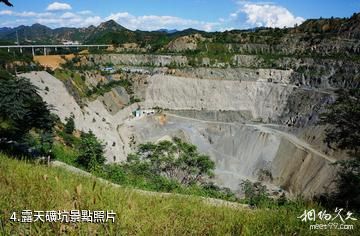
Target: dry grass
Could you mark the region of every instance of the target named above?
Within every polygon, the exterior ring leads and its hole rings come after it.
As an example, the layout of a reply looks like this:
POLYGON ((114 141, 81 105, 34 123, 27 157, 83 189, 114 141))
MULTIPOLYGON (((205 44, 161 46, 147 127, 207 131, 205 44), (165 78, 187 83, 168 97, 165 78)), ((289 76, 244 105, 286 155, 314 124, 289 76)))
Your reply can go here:
POLYGON ((47 67, 53 70, 57 69, 61 67, 61 64, 63 64, 67 61, 66 60, 70 60, 74 58, 76 56, 73 54, 68 54, 70 55, 65 55, 65 60, 59 55, 50 55, 44 56, 46 55, 38 56, 34 56, 34 61, 45 67, 47 67))

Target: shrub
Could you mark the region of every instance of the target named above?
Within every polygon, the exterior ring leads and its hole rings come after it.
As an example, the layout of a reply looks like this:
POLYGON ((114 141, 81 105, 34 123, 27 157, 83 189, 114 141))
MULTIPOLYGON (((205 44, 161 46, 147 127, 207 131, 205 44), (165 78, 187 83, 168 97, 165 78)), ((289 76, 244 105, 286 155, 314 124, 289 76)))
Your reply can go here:
POLYGON ((95 171, 104 164, 105 160, 104 153, 104 145, 98 140, 94 134, 90 131, 89 133, 82 133, 81 138, 79 150, 79 155, 77 159, 77 163, 79 164, 89 171, 95 171))
POLYGON ((172 142, 168 141, 162 141, 157 144, 149 143, 140 145, 136 154, 129 155, 128 160, 128 164, 136 166, 140 166, 149 172, 160 176, 164 176, 169 179, 175 180, 184 185, 189 185, 202 182, 206 179, 213 177, 213 171, 215 168, 215 164, 207 155, 203 155, 198 152, 196 146, 182 141, 178 138, 174 138, 172 142))
POLYGON ((258 206, 265 202, 269 200, 269 196, 268 195, 266 186, 263 185, 259 182, 252 183, 250 180, 243 180, 240 185, 245 195, 246 200, 247 200, 249 205, 254 206, 258 206))
POLYGON ((26 138, 31 131, 40 137, 38 147, 40 152, 47 152, 50 150, 52 141, 51 136, 54 123, 53 117, 50 113, 50 108, 42 99, 38 92, 38 88, 31 84, 29 80, 22 78, 0 78, 0 144, 4 145, 3 149, 12 144, 11 150, 17 149, 22 152, 23 156, 29 154, 27 150, 34 147, 28 145, 26 138))
POLYGON ((64 126, 64 131, 68 134, 72 134, 74 132, 75 128, 74 116, 72 113, 70 117, 65 119, 66 121, 65 128, 64 126))
POLYGON ((338 97, 336 101, 328 106, 328 111, 321 115, 321 119, 323 123, 332 125, 326 130, 326 135, 325 142, 327 142, 330 147, 337 148, 348 151, 350 159, 342 161, 336 162, 336 164, 339 168, 336 181, 338 189, 333 193, 326 197, 326 203, 337 207, 341 206, 350 209, 360 210, 360 126, 359 122, 360 118, 360 89, 347 90, 342 90, 338 91, 338 97))

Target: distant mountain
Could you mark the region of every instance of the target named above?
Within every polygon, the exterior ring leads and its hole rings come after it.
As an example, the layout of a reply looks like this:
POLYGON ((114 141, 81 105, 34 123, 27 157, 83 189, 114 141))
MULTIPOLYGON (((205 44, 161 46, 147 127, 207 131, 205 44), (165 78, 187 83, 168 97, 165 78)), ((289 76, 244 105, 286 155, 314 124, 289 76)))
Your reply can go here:
POLYGON ((109 20, 109 21, 104 22, 100 24, 97 28, 97 30, 108 31, 118 31, 127 30, 127 29, 119 24, 113 20, 109 20))
POLYGON ((178 32, 178 30, 174 29, 171 30, 167 29, 160 29, 155 32, 161 32, 169 34, 172 34, 178 32))
POLYGON ((30 41, 38 43, 59 43, 64 40, 68 40, 85 42, 94 39, 95 41, 97 37, 101 37, 102 35, 110 32, 127 31, 126 28, 118 24, 114 21, 110 20, 99 25, 98 27, 92 26, 85 28, 80 28, 64 27, 53 29, 43 25, 39 24, 34 24, 31 26, 26 26, 22 25, 14 28, 0 28, 0 40, 12 41, 14 42, 19 38, 20 43, 25 43, 30 41))
POLYGON ((2 35, 7 33, 13 28, 6 27, 2 27, 4 28, 0 28, 0 35, 2 35))
MULTIPOLYGON (((14 42, 15 43, 18 37, 21 44, 32 43, 60 43, 64 40, 78 41, 82 43, 102 43, 113 44, 136 43, 142 46, 149 44, 155 50, 168 43, 175 38, 195 34, 200 34, 204 36, 221 38, 226 39, 224 36, 229 35, 227 41, 232 42, 237 38, 230 37, 231 33, 268 31, 273 29, 267 28, 263 29, 259 28, 247 30, 233 30, 230 32, 217 32, 211 33, 191 28, 180 31, 175 29, 171 30, 167 29, 160 29, 156 31, 143 31, 139 30, 133 31, 122 26, 113 20, 109 20, 100 24, 98 27, 92 26, 84 28, 63 27, 55 29, 39 24, 34 24, 31 26, 26 26, 22 25, 14 28, 5 27, 0 29, 0 41, 14 42)), ((322 33, 334 35, 341 37, 353 38, 360 39, 360 12, 349 18, 312 19, 306 21, 302 24, 290 30, 300 33, 322 33)))
POLYGON ((44 43, 50 43, 55 44, 65 40, 78 41, 84 43, 112 43, 119 44, 129 42, 135 42, 139 43, 144 42, 151 41, 167 34, 168 33, 162 32, 132 31, 116 23, 113 19, 100 24, 98 27, 90 26, 86 28, 80 28, 64 27, 53 29, 40 24, 34 24, 31 26, 26 26, 22 25, 14 28, 0 28, 0 41, 7 41, 16 42, 17 38, 18 37, 21 44, 26 44, 27 42, 44 43))
POLYGON ((14 28, 8 28, 5 30, 0 31, 0 39, 5 41, 9 41, 16 42, 18 37, 20 43, 25 43, 29 41, 31 41, 41 43, 54 43, 58 41, 62 41, 59 39, 57 40, 54 38, 58 29, 54 30, 46 26, 39 24, 34 24, 31 26, 26 26, 22 25, 14 28))

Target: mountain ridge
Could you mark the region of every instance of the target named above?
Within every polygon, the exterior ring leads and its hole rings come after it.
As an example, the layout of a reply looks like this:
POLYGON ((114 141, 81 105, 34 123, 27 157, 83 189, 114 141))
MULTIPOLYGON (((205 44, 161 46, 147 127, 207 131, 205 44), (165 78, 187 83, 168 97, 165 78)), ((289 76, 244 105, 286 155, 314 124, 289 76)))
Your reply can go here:
POLYGON ((66 40, 73 41, 77 41, 84 44, 92 44, 94 43, 120 45, 128 43, 134 43, 141 48, 150 48, 150 52, 160 51, 165 48, 172 41, 180 37, 198 34, 214 42, 220 43, 233 44, 231 47, 242 47, 243 44, 265 44, 270 46, 278 44, 282 42, 297 40, 303 41, 307 44, 309 43, 307 39, 311 39, 311 45, 317 45, 321 41, 325 41, 343 39, 360 40, 360 13, 354 13, 350 18, 331 18, 309 19, 302 23, 301 25, 283 29, 262 27, 242 30, 237 29, 221 32, 207 32, 191 28, 185 29, 180 31, 163 29, 154 31, 130 30, 113 20, 106 21, 97 26, 93 26, 77 28, 73 27, 63 27, 52 29, 44 25, 37 23, 30 26, 21 25, 13 28, 6 27, 0 28, 0 43, 7 44, 10 42, 16 43, 19 38, 19 44, 56 44, 66 40))

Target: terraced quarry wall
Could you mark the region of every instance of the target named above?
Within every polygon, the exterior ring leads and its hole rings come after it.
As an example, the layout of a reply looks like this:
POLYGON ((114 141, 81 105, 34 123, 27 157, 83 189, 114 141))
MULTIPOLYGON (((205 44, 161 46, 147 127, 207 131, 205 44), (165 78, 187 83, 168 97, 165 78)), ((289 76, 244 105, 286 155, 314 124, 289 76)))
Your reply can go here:
POLYGON ((138 54, 109 54, 99 55, 95 54, 89 56, 89 60, 97 63, 101 62, 102 63, 112 63, 116 65, 135 65, 133 66, 149 65, 161 67, 162 66, 167 66, 173 63, 177 65, 187 65, 188 63, 187 57, 183 56, 174 56, 160 55, 138 54))
POLYGON ((281 84, 277 84, 260 81, 242 81, 220 80, 191 79, 182 77, 155 75, 148 79, 149 84, 146 92, 145 103, 147 107, 158 107, 175 110, 191 110, 238 111, 251 112, 253 119, 272 120, 281 115, 289 95, 295 88, 295 86, 281 84))
POLYGON ((75 117, 76 128, 85 131, 92 130, 106 145, 107 162, 116 162, 125 160, 128 154, 134 151, 137 144, 149 141, 157 141, 177 136, 195 144, 201 152, 207 153, 216 163, 215 183, 239 191, 241 180, 248 179, 255 181, 260 180, 276 191, 283 189, 292 196, 301 195, 309 197, 323 192, 330 187, 335 172, 331 164, 336 159, 326 154, 285 129, 282 124, 289 119, 295 121, 291 124, 301 124, 301 129, 311 128, 310 116, 315 116, 319 109, 315 110, 313 106, 322 106, 327 100, 317 100, 325 95, 315 90, 309 92, 289 83, 290 71, 273 71, 273 75, 278 82, 271 81, 266 77, 272 70, 264 70, 260 73, 244 70, 239 76, 247 74, 243 79, 210 79, 173 76, 161 74, 147 75, 141 89, 145 101, 124 108, 117 112, 109 112, 99 98, 94 101, 87 101, 82 110, 66 89, 62 82, 45 72, 34 72, 21 75, 28 78, 41 89, 40 93, 47 102, 55 107, 54 111, 63 121, 73 113, 75 117), (139 107, 144 108, 160 107, 166 110, 162 121, 158 116, 138 118, 134 119, 130 113, 139 107), (269 174, 265 179, 261 179, 258 174, 262 172, 269 174), (267 125, 275 122, 274 127, 267 125), (302 119, 308 121, 302 123, 302 119), (49 91, 44 90, 47 86, 49 91), (304 95, 306 99, 299 96, 304 95))
POLYGON ((150 141, 154 142, 172 137, 180 137, 196 145, 200 151, 208 154, 216 162, 215 181, 219 185, 228 187, 235 191, 239 191, 241 180, 248 179, 255 181, 262 180, 269 188, 275 191, 282 189, 288 192, 292 196, 302 195, 308 197, 324 192, 326 188, 331 188, 334 171, 334 166, 330 165, 335 160, 316 150, 310 145, 293 135, 258 124, 242 124, 230 122, 208 121, 174 115, 166 113, 166 122, 160 122, 160 117, 148 117, 143 119, 126 122, 119 131, 130 130, 135 136, 136 141, 141 143, 150 141), (267 173, 266 179, 261 179, 261 173, 267 173))

